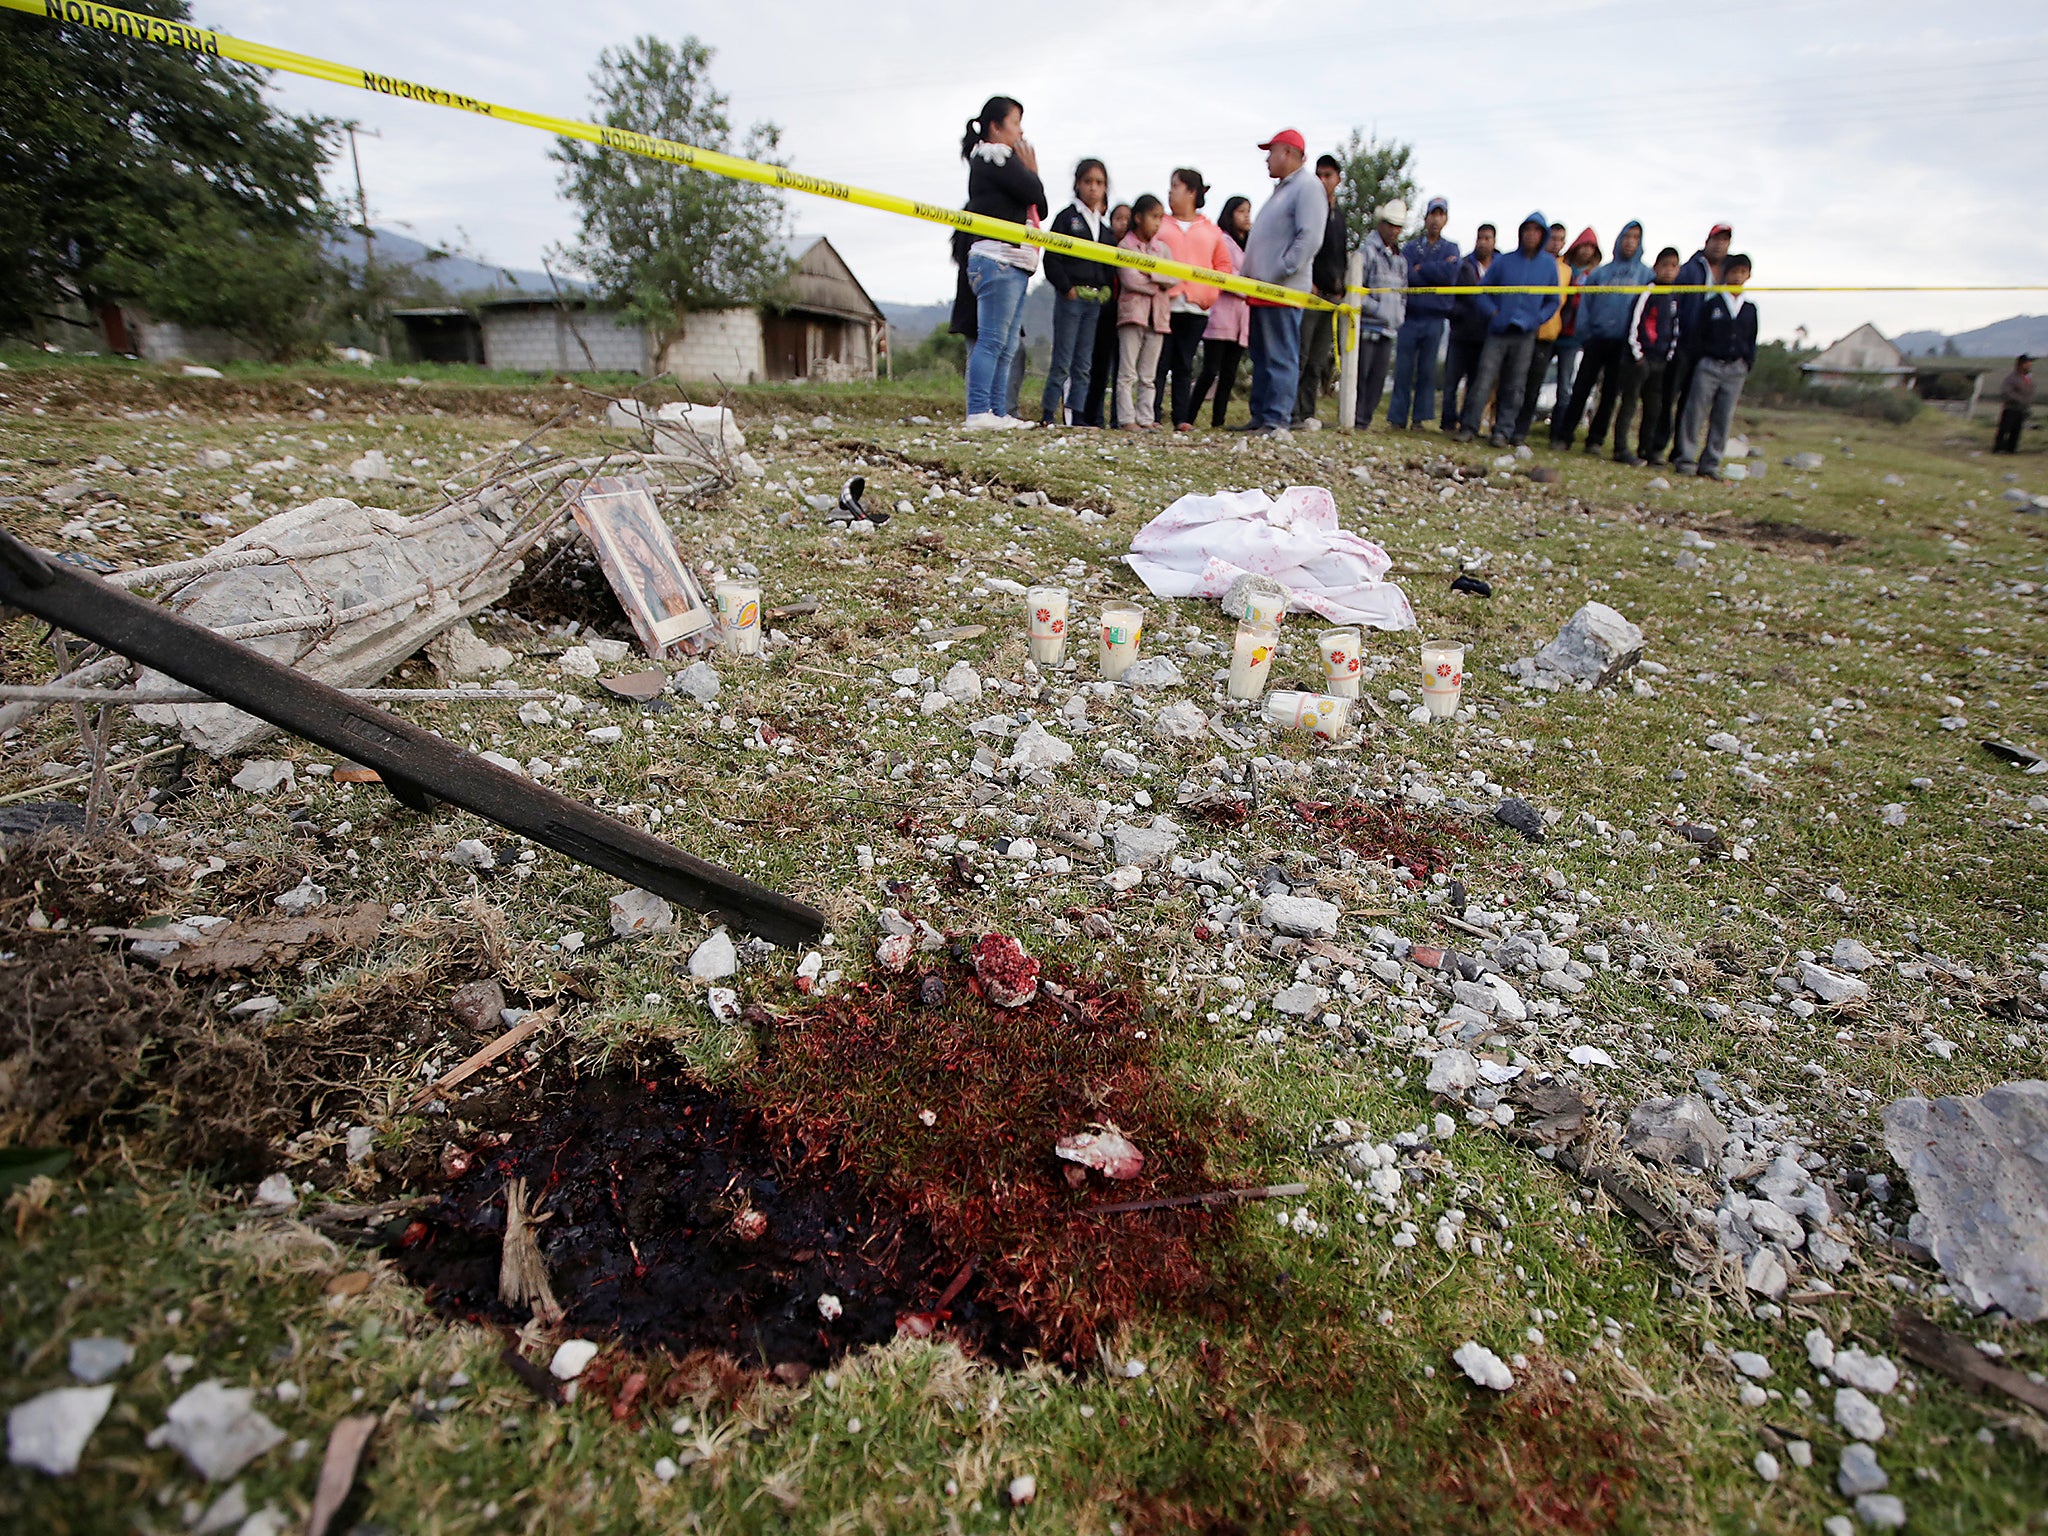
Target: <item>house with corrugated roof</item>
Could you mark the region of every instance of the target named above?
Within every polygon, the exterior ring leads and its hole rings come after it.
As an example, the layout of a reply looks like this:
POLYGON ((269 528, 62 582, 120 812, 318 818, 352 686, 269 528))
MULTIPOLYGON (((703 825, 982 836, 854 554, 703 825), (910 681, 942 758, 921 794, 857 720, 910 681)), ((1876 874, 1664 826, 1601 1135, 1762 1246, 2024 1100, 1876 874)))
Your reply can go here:
POLYGON ((1900 349, 1867 322, 1800 365, 1808 383, 1831 386, 1845 385, 1878 388, 1911 388, 1916 370, 1900 349))

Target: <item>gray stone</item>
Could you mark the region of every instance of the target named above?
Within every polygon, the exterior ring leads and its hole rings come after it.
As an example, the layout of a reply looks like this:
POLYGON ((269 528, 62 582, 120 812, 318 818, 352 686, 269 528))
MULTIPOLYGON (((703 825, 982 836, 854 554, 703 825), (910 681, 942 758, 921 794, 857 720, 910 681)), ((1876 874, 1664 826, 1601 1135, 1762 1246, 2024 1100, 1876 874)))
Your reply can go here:
POLYGON ((1868 1445, 1859 1441, 1852 1441, 1843 1447, 1837 1477, 1837 1487, 1844 1497, 1854 1498, 1888 1488, 1889 1477, 1877 1460, 1874 1450, 1868 1445))
POLYGON ((1745 1288, 1774 1302, 1783 1297, 1789 1284, 1789 1277, 1784 1264, 1768 1249, 1760 1249, 1748 1259, 1744 1272, 1745 1288))
POLYGON ((1896 1388, 1899 1378, 1898 1368, 1888 1357, 1868 1354, 1859 1347, 1852 1346, 1837 1351, 1826 1367, 1829 1375, 1844 1386, 1854 1388, 1864 1393, 1889 1394, 1896 1388))
POLYGON ((1743 1375, 1753 1380, 1768 1380, 1774 1372, 1769 1359, 1758 1352, 1738 1350, 1729 1355, 1730 1363, 1743 1375))
POLYGON ((1728 1133, 1705 1099, 1689 1094, 1647 1100, 1632 1111, 1623 1137, 1625 1147, 1647 1162, 1681 1165, 1705 1172, 1717 1164, 1728 1133))
POLYGON ((699 980, 716 981, 732 977, 738 971, 738 958, 735 944, 727 930, 720 928, 700 943, 692 953, 688 962, 689 975, 699 980))
POLYGON ((1332 903, 1313 898, 1288 895, 1273 895, 1265 898, 1261 905, 1260 918, 1264 925, 1280 933, 1301 938, 1329 938, 1335 936, 1341 917, 1341 908, 1332 903))
POLYGON ((517 658, 509 648, 489 644, 476 635, 467 620, 459 620, 446 631, 427 643, 426 654, 438 677, 445 682, 497 674, 509 669, 517 658))
POLYGON ((1139 827, 1120 822, 1113 831, 1114 855, 1117 865, 1143 868, 1156 868, 1166 863, 1180 844, 1180 830, 1167 818, 1158 816, 1150 827, 1139 827))
POLYGON ((609 903, 609 920, 613 933, 620 937, 631 937, 668 931, 673 926, 673 908, 665 899, 641 889, 635 888, 611 897, 609 903))
POLYGON ((1005 761, 1008 767, 1025 769, 1058 766, 1070 762, 1075 754, 1071 744, 1052 735, 1039 723, 1033 722, 1021 732, 1014 743, 1012 753, 1005 761))
POLYGON ((1133 662, 1125 671, 1121 680, 1132 688, 1151 688, 1181 686, 1185 680, 1178 666, 1172 658, 1164 656, 1148 656, 1133 662))
POLYGON ((714 702, 718 698, 722 681, 719 674, 711 664, 700 660, 683 669, 674 679, 671 685, 672 689, 704 703, 714 702))
POLYGON ((1320 1012, 1329 995, 1325 991, 1308 983, 1302 982, 1291 985, 1271 998, 1271 1006, 1277 1011, 1298 1017, 1310 1017, 1320 1012))
POLYGON ((252 1388, 226 1388, 217 1380, 209 1380, 190 1389, 168 1407, 165 1423, 150 1434, 146 1442, 153 1450, 167 1445, 183 1454, 196 1471, 213 1482, 233 1478, 251 1461, 283 1442, 284 1433, 254 1407, 252 1388))
POLYGON ((98 1335, 72 1339, 68 1352, 68 1366, 73 1376, 90 1385, 100 1384, 127 1366, 134 1357, 134 1346, 124 1340, 98 1335))
POLYGON ((1833 1413, 1834 1422, 1853 1439, 1873 1443, 1882 1439, 1886 1431, 1886 1425, 1881 1411, 1875 1403, 1861 1391, 1853 1387, 1842 1387, 1835 1395, 1833 1413))
POLYGON ((1540 812, 1523 800, 1513 797, 1507 797, 1498 802, 1493 811, 1494 820, 1525 837, 1528 842, 1541 844, 1547 840, 1544 820, 1540 812))
POLYGON ((1866 998, 1871 991, 1867 983, 1811 962, 1802 962, 1799 971, 1799 983, 1827 1004, 1836 1005, 1866 998))
POLYGON ((1574 614, 1555 639, 1536 653, 1535 661, 1538 668, 1576 680, 1591 681, 1596 687, 1609 681, 1642 658, 1645 640, 1641 630, 1612 608, 1599 602, 1589 602, 1574 614))
POLYGON ((252 794, 267 795, 280 789, 294 787, 296 777, 294 765, 287 760, 258 760, 248 761, 229 781, 237 788, 252 794))
POLYGON ((111 1404, 115 1392, 111 1385, 52 1389, 17 1404, 8 1413, 9 1460, 14 1465, 30 1467, 51 1476, 67 1476, 76 1472, 84 1447, 111 1404))
POLYGON ((1479 1068, 1477 1060, 1471 1052, 1459 1048, 1438 1051, 1430 1060, 1430 1069, 1425 1086, 1427 1092, 1454 1094, 1462 1092, 1477 1085, 1479 1081, 1479 1068))
POLYGON ((1905 1098, 1884 1110, 1885 1147, 1911 1181, 1918 1206, 1917 1227, 1958 1295, 1977 1312, 1997 1305, 2019 1323, 2048 1319, 2048 1081, 2033 1079, 2002 1084, 1977 1097, 1905 1098))
POLYGON ((963 661, 955 663, 939 682, 939 690, 955 702, 964 705, 979 702, 983 695, 984 687, 982 677, 970 663, 963 661))
POLYGON ((1751 1226, 1766 1240, 1780 1242, 1790 1249, 1801 1247, 1805 1239, 1804 1228, 1796 1217, 1768 1199, 1757 1199, 1750 1202, 1748 1217, 1751 1226))
POLYGON ((1220 601, 1221 610, 1225 616, 1234 620, 1244 619, 1247 615, 1247 601, 1250 594, 1255 592, 1285 598, 1290 596, 1290 590, 1274 578, 1258 573, 1247 572, 1232 580, 1220 601))
POLYGON ((1904 1527, 1907 1517, 1903 1502, 1898 1496, 1886 1493, 1860 1495, 1853 1504, 1858 1518, 1868 1528, 1883 1530, 1896 1530, 1904 1527))
POLYGON ((1459 1003, 1481 1015, 1492 1016, 1499 1007, 1500 999, 1490 987, 1460 979, 1452 982, 1453 995, 1459 1003))
POLYGON ((1207 714, 1192 702, 1181 701, 1161 709, 1153 718, 1152 727, 1154 734, 1163 738, 1186 740, 1202 736, 1209 724, 1207 714))
POLYGON ((1840 970, 1857 973, 1868 971, 1876 964, 1876 958, 1868 948, 1856 940, 1845 937, 1836 941, 1830 956, 1832 964, 1840 970))

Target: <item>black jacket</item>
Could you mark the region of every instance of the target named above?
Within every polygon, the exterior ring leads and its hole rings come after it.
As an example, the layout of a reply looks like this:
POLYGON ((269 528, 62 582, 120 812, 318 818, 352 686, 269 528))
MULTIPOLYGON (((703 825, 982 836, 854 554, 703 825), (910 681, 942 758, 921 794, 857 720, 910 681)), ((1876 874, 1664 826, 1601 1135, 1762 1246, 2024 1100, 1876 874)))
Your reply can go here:
MULTIPOLYGON (((1013 152, 999 159, 982 151, 1001 146, 981 145, 969 157, 969 181, 965 211, 1015 223, 1024 223, 1034 208, 1042 219, 1050 208, 1041 179, 1013 152)), ((953 254, 956 262, 964 267, 970 247, 981 237, 958 230, 953 237, 953 254)))
MULTIPOLYGON (((1114 269, 1108 264, 1086 260, 1047 249, 1042 268, 1045 281, 1059 295, 1073 288, 1105 288, 1110 286, 1114 269)), ((1107 212, 1100 218, 1100 235, 1091 238, 1087 223, 1078 207, 1071 202, 1051 221, 1050 230, 1084 241, 1092 239, 1107 246, 1113 244, 1107 212)))
MULTIPOLYGON (((1490 317, 1479 307, 1477 295, 1461 294, 1453 298, 1450 322, 1450 333, 1454 339, 1469 342, 1482 342, 1488 332, 1490 317)), ((1483 283, 1487 271, 1481 269, 1474 255, 1468 254, 1459 261, 1453 286, 1477 287, 1483 283)))
POLYGON ((1731 300, 1728 295, 1718 293, 1707 296, 1700 308, 1697 328, 1693 335, 1694 346, 1690 348, 1699 358, 1741 362, 1748 366, 1754 366, 1757 344, 1758 322, 1756 305, 1743 300, 1731 300), (1730 315, 1731 302, 1739 306, 1737 313, 1730 315))
POLYGON ((1324 238, 1311 264, 1311 283, 1316 292, 1324 297, 1336 300, 1344 297, 1348 234, 1346 219, 1341 209, 1333 205, 1329 210, 1324 238))

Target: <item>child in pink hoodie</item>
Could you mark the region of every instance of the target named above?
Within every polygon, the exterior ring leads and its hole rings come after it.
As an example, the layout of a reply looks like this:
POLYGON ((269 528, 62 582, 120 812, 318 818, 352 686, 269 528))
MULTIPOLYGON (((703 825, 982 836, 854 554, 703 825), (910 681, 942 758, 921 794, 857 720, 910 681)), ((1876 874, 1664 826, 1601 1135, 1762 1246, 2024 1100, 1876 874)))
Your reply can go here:
MULTIPOLYGON (((1170 331, 1171 296, 1178 284, 1129 267, 1120 269, 1117 309, 1118 368, 1116 382, 1116 410, 1118 422, 1127 430, 1155 430, 1154 394, 1160 356, 1166 334, 1170 331)), ((1158 197, 1145 193, 1132 204, 1130 228, 1119 247, 1171 260, 1173 253, 1159 234, 1165 213, 1158 197)))

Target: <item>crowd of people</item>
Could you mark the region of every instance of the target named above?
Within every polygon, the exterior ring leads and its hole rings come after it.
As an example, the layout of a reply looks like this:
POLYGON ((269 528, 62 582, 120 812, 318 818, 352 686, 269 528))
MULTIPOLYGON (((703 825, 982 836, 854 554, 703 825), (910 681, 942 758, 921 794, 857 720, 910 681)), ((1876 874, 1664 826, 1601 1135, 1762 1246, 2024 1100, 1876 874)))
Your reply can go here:
MULTIPOLYGON (((1671 246, 1645 261, 1641 223, 1624 224, 1608 260, 1592 228, 1567 242, 1567 227, 1532 211, 1503 248, 1492 223, 1479 224, 1469 254, 1447 236, 1448 200, 1432 196, 1412 237, 1409 206, 1397 198, 1375 209, 1358 253, 1363 294, 1348 294, 1349 226, 1339 200, 1343 166, 1326 154, 1310 170, 1304 136, 1287 128, 1260 145, 1274 189, 1255 215, 1248 197, 1228 197, 1214 222, 1204 213, 1211 188, 1194 168, 1173 170, 1164 203, 1151 192, 1113 205, 1105 163, 1090 157, 1074 167, 1071 202, 1050 217, 1050 228, 1075 240, 1115 246, 1358 305, 1356 427, 1371 427, 1385 395, 1387 425, 1519 447, 1533 431, 1542 388, 1554 373, 1557 389, 1545 429, 1554 447, 1600 453, 1611 437, 1615 461, 1714 477, 1757 345, 1757 308, 1740 292, 1753 271, 1749 257, 1731 251, 1732 228, 1716 223, 1689 261, 1671 246), (1408 290, 1461 286, 1482 290, 1458 295, 1408 290)), ((1201 282, 1164 280, 1138 269, 961 232, 952 237, 959 277, 951 329, 969 338, 966 427, 982 431, 1053 425, 1193 432, 1205 406, 1221 429, 1244 361, 1249 358, 1249 419, 1231 430, 1281 434, 1311 419, 1335 375, 1334 311, 1249 298, 1201 282), (1055 296, 1052 347, 1036 423, 1016 414, 1024 295, 1040 267, 1055 296)), ((1051 206, 1018 101, 997 95, 967 125, 960 152, 969 169, 967 212, 1042 227, 1051 206)))

